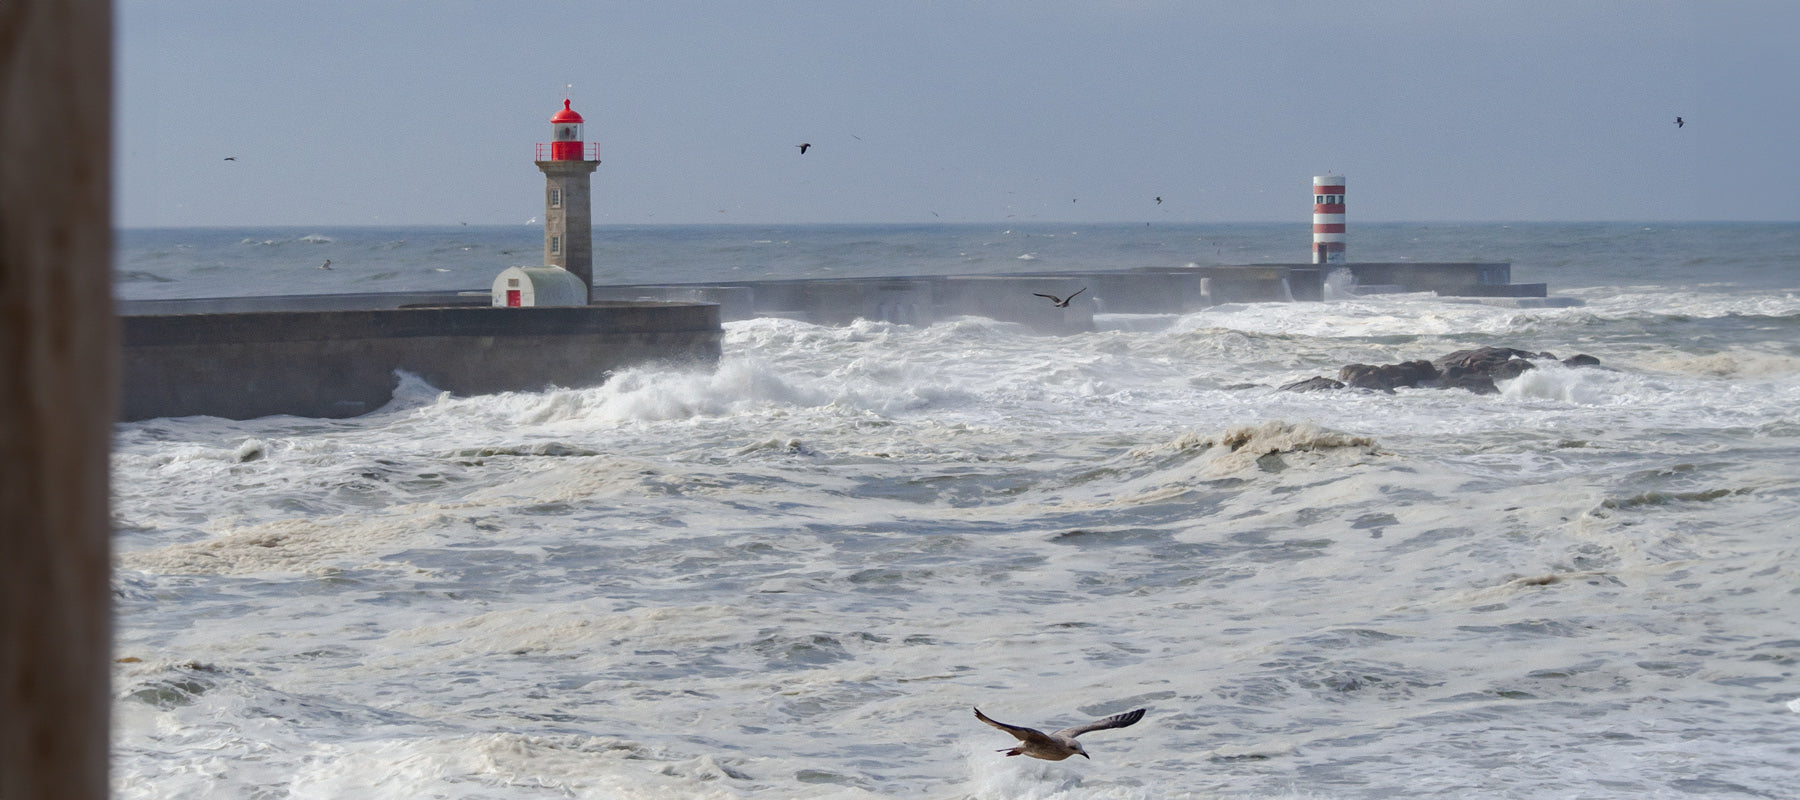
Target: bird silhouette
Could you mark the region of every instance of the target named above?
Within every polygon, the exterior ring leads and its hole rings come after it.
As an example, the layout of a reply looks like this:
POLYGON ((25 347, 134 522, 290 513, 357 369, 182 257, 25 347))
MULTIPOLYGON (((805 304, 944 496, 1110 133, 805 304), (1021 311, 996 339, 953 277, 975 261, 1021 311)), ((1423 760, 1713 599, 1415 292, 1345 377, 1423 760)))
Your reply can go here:
POLYGON ((1033 293, 1034 296, 1046 298, 1052 302, 1054 307, 1061 308, 1066 308, 1075 297, 1085 291, 1086 287, 1083 288, 1065 298, 1061 298, 1053 295, 1040 293, 1033 293))
POLYGON ((1678 116, 1675 119, 1675 123, 1678 128, 1683 127, 1685 123, 1682 117, 1678 116))
POLYGON ((238 159, 235 157, 226 157, 222 160, 229 161, 235 161, 238 159))
POLYGON ((331 259, 326 259, 322 265, 320 265, 319 269, 326 270, 331 270, 331 259))
POLYGON ((1163 203, 1163 198, 1158 196, 1154 198, 1155 202, 1159 205, 1163 203))
POLYGON ((800 150, 801 154, 805 154, 810 147, 811 147, 811 143, 803 143, 796 145, 800 150))
POLYGON ((1111 716, 1083 725, 1066 728, 1047 734, 1035 729, 1002 723, 989 718, 977 708, 973 712, 980 721, 1007 732, 1019 740, 1020 744, 1009 749, 998 750, 1009 756, 1025 755, 1046 760, 1059 761, 1077 754, 1092 759, 1075 737, 1086 733, 1101 730, 1127 727, 1139 721, 1147 711, 1142 708, 1111 716))

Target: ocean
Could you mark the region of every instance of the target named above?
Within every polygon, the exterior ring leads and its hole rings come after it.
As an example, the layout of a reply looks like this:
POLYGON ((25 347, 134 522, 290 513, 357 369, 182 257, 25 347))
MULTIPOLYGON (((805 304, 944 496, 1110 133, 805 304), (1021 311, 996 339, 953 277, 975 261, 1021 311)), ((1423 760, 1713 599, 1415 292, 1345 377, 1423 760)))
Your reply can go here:
MULTIPOLYGON (((1352 224, 1352 261, 1511 261, 1514 282, 1542 282, 1580 306, 1522 309, 1418 294, 1332 295, 1324 302, 1223 305, 1184 315, 1096 315, 1097 332, 1056 336, 972 316, 921 327, 864 321, 834 328, 772 318, 728 323, 717 369, 627 368, 599 387, 455 398, 407 376, 389 406, 356 419, 159 419, 118 425, 114 464, 116 547, 115 793, 122 798, 1596 798, 1797 797, 1800 782, 1800 224, 1388 224, 1352 224), (1430 359, 1483 344, 1599 358, 1598 368, 1545 362, 1485 395, 1453 390, 1282 392, 1275 387, 1358 363, 1430 359), (1053 762, 1001 756, 1011 737, 974 719, 973 707, 999 720, 1050 729, 1144 707, 1142 722, 1081 737, 1092 758, 1053 762)), ((968 273, 1306 261, 1304 225, 598 226, 598 282, 968 273)), ((500 268, 539 260, 540 227, 125 230, 117 237, 120 298, 486 288, 500 268)))

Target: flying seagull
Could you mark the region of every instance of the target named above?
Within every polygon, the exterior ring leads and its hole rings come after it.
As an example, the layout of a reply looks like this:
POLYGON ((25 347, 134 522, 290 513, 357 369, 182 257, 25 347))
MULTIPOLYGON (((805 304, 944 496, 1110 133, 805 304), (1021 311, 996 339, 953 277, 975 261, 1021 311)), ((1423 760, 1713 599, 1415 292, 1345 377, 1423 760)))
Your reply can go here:
POLYGON ((998 722, 986 716, 977 707, 974 711, 976 717, 983 722, 1007 732, 1019 740, 1020 744, 1009 749, 999 750, 1009 756, 1025 755, 1046 760, 1059 761, 1077 754, 1092 759, 1075 737, 1086 733, 1101 730, 1126 727, 1136 723, 1145 715, 1146 709, 1142 708, 1108 717, 1088 724, 1065 728, 1049 734, 1030 728, 998 722))
POLYGON ((1685 123, 1682 117, 1678 116, 1675 119, 1675 123, 1678 128, 1683 127, 1685 123))
POLYGON ((1056 296, 1042 293, 1034 293, 1032 295, 1049 299, 1056 308, 1066 308, 1075 297, 1085 291, 1086 287, 1083 288, 1065 298, 1060 298, 1056 296))
POLYGON ((807 150, 811 147, 811 143, 803 143, 796 145, 800 150, 801 154, 805 154, 807 150))
POLYGON ((1154 198, 1155 202, 1159 205, 1163 203, 1163 197, 1158 196, 1154 198))
POLYGON ((226 157, 222 160, 229 161, 235 161, 238 159, 235 157, 226 157))
POLYGON ((326 259, 319 269, 326 270, 331 270, 331 259, 326 259))

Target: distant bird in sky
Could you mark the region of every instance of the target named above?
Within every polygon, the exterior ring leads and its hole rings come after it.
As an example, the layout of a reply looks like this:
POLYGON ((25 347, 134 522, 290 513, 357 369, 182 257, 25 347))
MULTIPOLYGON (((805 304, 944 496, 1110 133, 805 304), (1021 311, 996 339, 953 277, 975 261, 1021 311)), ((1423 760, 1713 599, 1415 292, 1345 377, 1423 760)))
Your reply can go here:
POLYGON ((1127 727, 1136 723, 1145 715, 1146 709, 1142 708, 1108 717, 1091 723, 1062 729, 1049 734, 1031 728, 1001 723, 991 719, 975 708, 974 713, 980 721, 1007 732, 1019 740, 1020 744, 1009 749, 998 750, 1009 756, 1025 755, 1046 760, 1059 761, 1077 754, 1092 759, 1075 737, 1086 733, 1101 730, 1127 727))
POLYGON ((222 160, 229 161, 235 161, 238 159, 235 157, 226 157, 222 160))
POLYGON ((1042 293, 1033 293, 1034 296, 1046 298, 1052 302, 1054 307, 1061 308, 1066 308, 1075 297, 1085 291, 1086 287, 1083 288, 1065 298, 1060 298, 1056 296, 1042 293))
POLYGON ((326 259, 322 265, 320 265, 319 269, 328 270, 332 269, 330 259, 326 259))
POLYGON ((811 143, 803 143, 796 145, 800 150, 801 154, 805 154, 810 147, 811 147, 811 143))
POLYGON ((1675 123, 1678 128, 1683 127, 1685 123, 1681 116, 1677 116, 1675 119, 1675 123))
POLYGON ((1159 196, 1154 198, 1156 204, 1162 204, 1164 199, 1159 196))

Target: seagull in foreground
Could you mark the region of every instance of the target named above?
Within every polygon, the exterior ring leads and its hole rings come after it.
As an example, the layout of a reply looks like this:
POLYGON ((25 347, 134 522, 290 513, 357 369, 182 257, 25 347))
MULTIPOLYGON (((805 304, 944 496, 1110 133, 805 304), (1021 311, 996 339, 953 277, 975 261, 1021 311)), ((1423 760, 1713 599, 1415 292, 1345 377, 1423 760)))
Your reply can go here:
POLYGON ((1075 737, 1092 731, 1126 727, 1136 723, 1145 715, 1146 709, 1142 708, 1108 717, 1088 724, 1065 728, 1049 734, 1030 728, 998 722, 986 716, 977 707, 974 712, 977 719, 1009 733, 1020 741, 1020 745, 998 751, 1010 756, 1024 755, 1046 760, 1059 761, 1077 754, 1092 759, 1075 737))
POLYGON ((1085 291, 1086 287, 1083 288, 1065 298, 1060 298, 1056 296, 1042 293, 1034 293, 1032 295, 1049 299, 1056 308, 1066 308, 1075 297, 1085 291))
POLYGON ((1683 127, 1685 123, 1682 117, 1678 116, 1675 119, 1675 123, 1678 128, 1683 127))
POLYGON ((805 154, 807 150, 811 147, 811 143, 800 143, 802 144, 794 145, 800 149, 801 154, 805 154))

